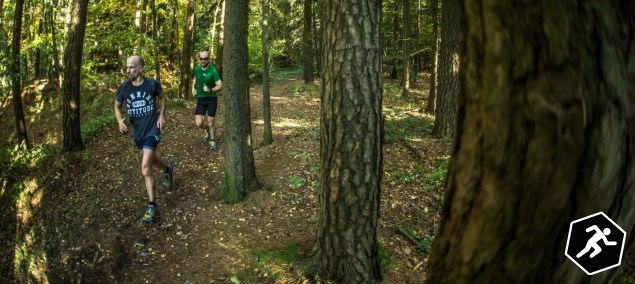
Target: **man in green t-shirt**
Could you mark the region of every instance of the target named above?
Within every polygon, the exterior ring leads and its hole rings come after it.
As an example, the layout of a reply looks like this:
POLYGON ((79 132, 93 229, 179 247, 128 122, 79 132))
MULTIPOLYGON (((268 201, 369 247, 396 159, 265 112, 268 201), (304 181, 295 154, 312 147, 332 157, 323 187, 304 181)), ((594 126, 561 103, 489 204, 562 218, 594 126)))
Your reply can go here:
POLYGON ((193 96, 197 97, 197 103, 195 111, 195 122, 198 127, 205 129, 204 139, 209 142, 210 149, 215 151, 217 147, 214 134, 214 120, 217 108, 217 94, 222 88, 222 83, 218 71, 214 66, 210 65, 210 55, 208 51, 200 51, 199 56, 200 64, 193 69, 193 81, 192 90, 193 96), (208 119, 207 124, 204 124, 205 116, 207 112, 208 119))

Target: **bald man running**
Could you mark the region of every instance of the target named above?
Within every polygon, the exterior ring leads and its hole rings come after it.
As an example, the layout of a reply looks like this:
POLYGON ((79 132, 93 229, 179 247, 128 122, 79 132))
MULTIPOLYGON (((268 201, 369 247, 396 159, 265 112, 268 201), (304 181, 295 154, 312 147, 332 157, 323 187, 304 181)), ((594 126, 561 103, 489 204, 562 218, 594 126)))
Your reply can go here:
POLYGON ((152 78, 147 78, 143 76, 144 61, 140 56, 130 56, 126 62, 127 80, 120 85, 116 93, 114 112, 117 120, 120 133, 126 133, 128 128, 120 111, 121 106, 125 102, 130 123, 132 135, 137 148, 142 154, 142 160, 141 171, 144 179, 149 201, 142 222, 148 225, 158 220, 158 207, 155 201, 155 182, 152 172, 152 166, 155 165, 164 172, 164 186, 169 189, 172 185, 173 167, 159 158, 157 152, 157 147, 161 139, 161 131, 166 122, 164 114, 167 99, 159 82, 152 78))

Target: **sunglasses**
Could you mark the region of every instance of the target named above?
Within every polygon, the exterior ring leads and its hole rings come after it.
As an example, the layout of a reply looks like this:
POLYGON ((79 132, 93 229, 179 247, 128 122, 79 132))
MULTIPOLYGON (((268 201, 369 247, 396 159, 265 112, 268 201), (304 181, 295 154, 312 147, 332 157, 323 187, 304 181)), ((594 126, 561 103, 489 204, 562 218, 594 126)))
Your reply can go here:
POLYGON ((201 57, 198 59, 203 60, 209 60, 209 57, 203 58, 201 57))

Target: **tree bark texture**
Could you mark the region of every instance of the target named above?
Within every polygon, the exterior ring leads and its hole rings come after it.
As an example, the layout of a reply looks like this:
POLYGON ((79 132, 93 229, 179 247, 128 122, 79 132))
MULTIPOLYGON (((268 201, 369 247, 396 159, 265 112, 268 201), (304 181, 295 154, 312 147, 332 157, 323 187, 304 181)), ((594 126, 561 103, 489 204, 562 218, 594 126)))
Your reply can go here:
POLYGON ((14 112, 17 130, 18 143, 20 144, 24 143, 27 149, 30 149, 30 143, 26 127, 26 122, 24 114, 21 93, 21 83, 20 60, 20 42, 22 31, 22 22, 24 7, 24 0, 16 0, 14 16, 14 23, 11 47, 11 74, 14 112))
POLYGON ((73 0, 72 4, 71 19, 69 27, 67 46, 64 55, 64 78, 62 83, 63 99, 63 146, 66 151, 77 151, 85 149, 81 137, 80 116, 80 95, 81 69, 83 53, 83 48, 88 6, 88 0, 73 0))
POLYGON ((377 0, 366 1, 352 0, 320 0, 322 6, 323 44, 323 59, 321 111, 320 180, 320 207, 317 242, 318 272, 321 278, 339 283, 377 283, 381 280, 377 239, 377 226, 379 214, 383 138, 381 59, 379 20, 381 6, 377 0))
POLYGON ((461 39, 461 0, 445 0, 441 6, 441 25, 437 76, 438 80, 438 91, 436 100, 435 119, 432 135, 439 138, 453 135, 456 126, 457 100, 459 89, 459 58, 461 39))
POLYGON ((222 4, 222 7, 220 13, 220 25, 218 45, 218 51, 216 57, 216 62, 215 66, 219 72, 219 74, 223 79, 223 62, 224 54, 223 56, 224 48, 225 26, 226 1, 225 0, 221 0, 222 4))
POLYGON ((263 144, 268 145, 272 144, 273 140, 272 134, 271 115, 270 90, 270 80, 269 55, 268 51, 269 47, 269 22, 270 0, 262 0, 262 49, 263 71, 263 120, 264 124, 263 129, 263 144))
POLYGON ((432 47, 433 65, 431 69, 431 74, 429 90, 429 95, 427 101, 426 109, 426 113, 433 114, 435 113, 436 103, 437 78, 438 58, 438 13, 438 0, 430 0, 430 12, 432 16, 432 34, 433 40, 432 47))
POLYGON ((159 58, 158 41, 158 36, 157 9, 156 0, 151 0, 152 14, 152 26, 153 48, 154 60, 155 74, 155 78, 159 81, 161 81, 160 66, 159 58))
POLYGON ((432 249, 430 283, 608 283, 617 269, 588 276, 564 255, 570 221, 602 211, 627 232, 625 249, 631 248, 635 231, 635 96, 635 4, 616 0, 594 1, 501 1, 489 1, 487 5, 480 1, 468 0, 464 5, 467 26, 461 75, 462 81, 457 132, 449 174, 441 229, 432 249))
POLYGON ((180 75, 180 87, 179 95, 182 97, 189 97, 191 94, 191 77, 192 69, 191 62, 193 46, 195 11, 195 0, 189 0, 187 8, 185 25, 184 28, 184 32, 183 45, 180 75))
POLYGON ((313 53, 312 34, 312 0, 304 0, 304 6, 303 13, 304 17, 303 36, 303 54, 304 64, 303 75, 304 83, 311 83, 314 81, 313 64, 314 57, 313 53))
POLYGON ((402 96, 408 96, 410 91, 410 75, 411 63, 410 59, 411 31, 411 27, 410 0, 403 0, 403 21, 404 25, 403 50, 402 59, 403 65, 402 92, 402 96))
POLYGON ((257 189, 258 185, 256 178, 252 144, 248 76, 248 47, 247 43, 248 37, 248 0, 236 0, 226 7, 225 35, 226 39, 223 62, 226 63, 225 74, 223 85, 226 107, 224 112, 225 136, 225 200, 230 203, 236 203, 242 200, 248 193, 257 189))

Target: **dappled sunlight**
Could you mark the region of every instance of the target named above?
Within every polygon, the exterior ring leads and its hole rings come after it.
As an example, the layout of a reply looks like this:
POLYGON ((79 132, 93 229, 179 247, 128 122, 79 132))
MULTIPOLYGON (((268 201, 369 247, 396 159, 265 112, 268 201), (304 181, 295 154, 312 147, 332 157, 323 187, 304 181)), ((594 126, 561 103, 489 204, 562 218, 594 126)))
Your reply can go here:
POLYGON ((15 257, 14 262, 14 270, 19 279, 31 279, 38 283, 48 283, 46 272, 48 268, 48 262, 45 250, 45 242, 43 221, 41 217, 34 217, 40 208, 44 190, 40 187, 35 179, 24 180, 21 185, 22 189, 16 202, 16 226, 17 230, 14 253, 15 257))

